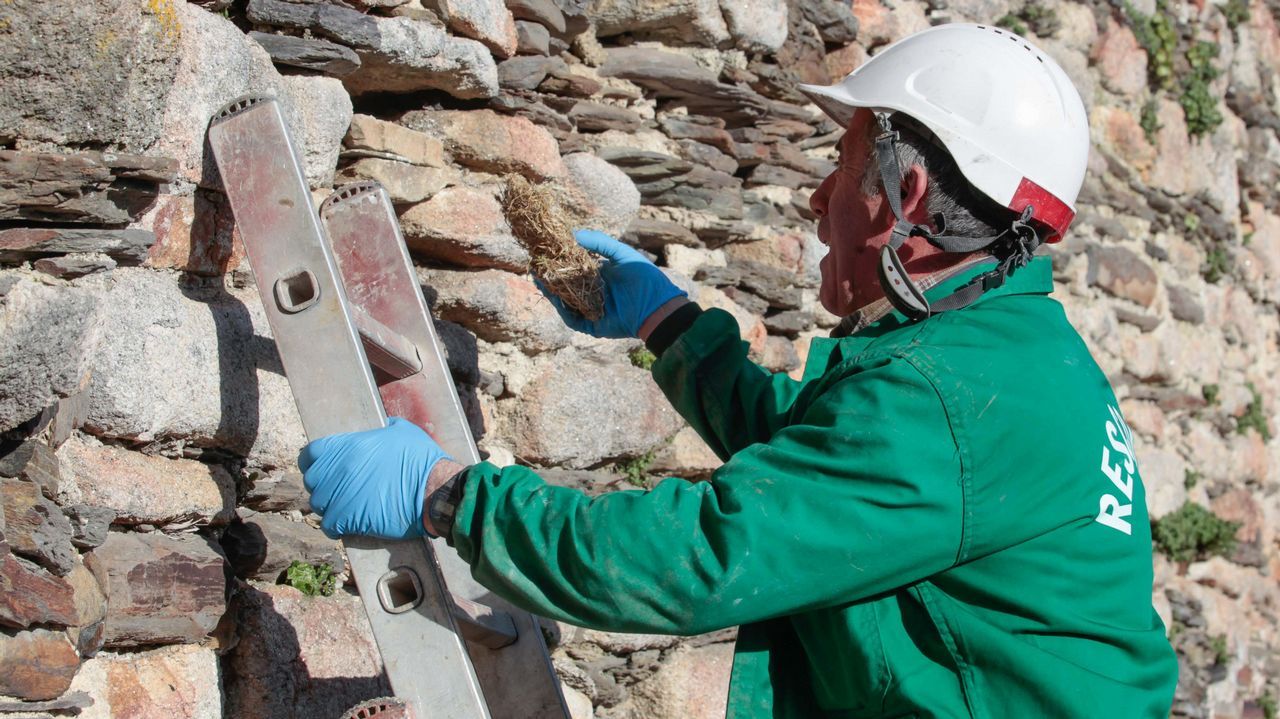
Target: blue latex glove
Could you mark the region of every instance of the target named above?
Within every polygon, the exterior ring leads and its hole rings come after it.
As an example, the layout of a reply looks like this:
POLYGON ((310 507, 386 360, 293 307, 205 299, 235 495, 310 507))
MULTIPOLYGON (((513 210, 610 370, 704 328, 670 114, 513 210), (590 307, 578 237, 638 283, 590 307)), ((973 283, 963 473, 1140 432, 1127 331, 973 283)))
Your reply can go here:
POLYGON ((604 286, 604 314, 599 320, 591 321, 569 308, 558 298, 550 294, 539 284, 566 324, 573 329, 596 337, 617 338, 635 338, 644 322, 654 311, 673 298, 688 295, 670 281, 655 265, 634 249, 602 232, 591 230, 577 230, 574 235, 578 245, 607 259, 600 272, 604 286))
POLYGON ((438 461, 449 457, 426 432, 403 418, 393 417, 386 427, 367 431, 332 435, 313 440, 300 451, 298 462, 304 477, 304 485, 311 494, 311 509, 322 516, 321 528, 328 537, 336 539, 344 535, 363 535, 391 539, 403 539, 426 535, 423 519, 425 493, 430 472, 438 461))

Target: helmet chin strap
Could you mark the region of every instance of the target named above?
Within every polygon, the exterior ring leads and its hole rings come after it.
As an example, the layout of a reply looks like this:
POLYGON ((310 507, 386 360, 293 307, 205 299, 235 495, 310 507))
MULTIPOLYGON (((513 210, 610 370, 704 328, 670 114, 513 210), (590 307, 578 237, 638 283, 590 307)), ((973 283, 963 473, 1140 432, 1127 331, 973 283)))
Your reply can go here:
POLYGON ((895 309, 911 320, 923 320, 934 314, 963 308, 973 303, 985 291, 1001 286, 1009 275, 1029 262, 1035 249, 1041 242, 1039 235, 1029 223, 1033 216, 1034 208, 1028 205, 1008 229, 995 236, 975 238, 946 235, 945 218, 940 214, 933 216, 938 229, 936 233, 927 226, 910 222, 904 219, 901 203, 901 171, 896 146, 900 135, 891 127, 888 113, 876 113, 882 132, 875 138, 875 151, 882 184, 896 221, 888 243, 881 249, 877 268, 880 283, 886 297, 895 309), (912 280, 898 253, 908 238, 918 236, 947 253, 969 253, 988 248, 998 249, 1003 257, 994 269, 979 275, 951 294, 931 304, 920 287, 912 280))

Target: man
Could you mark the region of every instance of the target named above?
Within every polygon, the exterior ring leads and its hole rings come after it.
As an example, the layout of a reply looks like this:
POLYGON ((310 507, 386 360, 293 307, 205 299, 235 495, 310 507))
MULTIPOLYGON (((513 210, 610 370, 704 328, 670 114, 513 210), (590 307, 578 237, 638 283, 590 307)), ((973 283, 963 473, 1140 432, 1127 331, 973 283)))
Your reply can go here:
POLYGON ((844 320, 833 339, 814 341, 802 381, 767 373, 751 363, 730 314, 698 308, 637 253, 601 233, 579 232, 579 243, 605 257, 606 315, 591 323, 556 305, 571 326, 598 336, 642 338, 657 356, 652 373, 673 404, 726 463, 705 483, 665 479, 652 490, 619 492, 592 499, 572 490, 547 486, 528 468, 456 465, 419 429, 399 420, 386 429, 321 439, 305 448, 300 461, 326 532, 404 536, 427 531, 445 536, 491 590, 539 614, 606 630, 692 634, 740 624, 727 714, 737 717, 1165 717, 1171 703, 1177 664, 1150 599, 1152 576, 1149 526, 1130 434, 1104 376, 1054 300, 1049 261, 1031 253, 1067 230, 1088 154, 1087 124, 1080 98, 1056 63, 1015 35, 978 25, 930 28, 887 49, 835 86, 801 88, 846 129, 838 168, 812 196, 819 237, 831 247, 822 264, 821 303, 844 320))

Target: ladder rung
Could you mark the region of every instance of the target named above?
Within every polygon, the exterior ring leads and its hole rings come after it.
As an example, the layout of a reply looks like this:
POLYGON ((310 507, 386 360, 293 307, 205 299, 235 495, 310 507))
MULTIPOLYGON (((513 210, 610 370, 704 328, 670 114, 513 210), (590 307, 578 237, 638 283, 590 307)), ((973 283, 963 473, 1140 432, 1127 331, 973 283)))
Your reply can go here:
POLYGON ((480 644, 491 649, 499 649, 515 642, 519 637, 513 620, 509 613, 467 599, 453 594, 454 606, 453 615, 458 624, 459 630, 467 640, 480 644))
POLYGON ((376 369, 395 379, 403 379, 421 371, 422 363, 417 348, 413 343, 375 319, 359 307, 352 305, 351 310, 352 318, 359 334, 369 363, 376 369))

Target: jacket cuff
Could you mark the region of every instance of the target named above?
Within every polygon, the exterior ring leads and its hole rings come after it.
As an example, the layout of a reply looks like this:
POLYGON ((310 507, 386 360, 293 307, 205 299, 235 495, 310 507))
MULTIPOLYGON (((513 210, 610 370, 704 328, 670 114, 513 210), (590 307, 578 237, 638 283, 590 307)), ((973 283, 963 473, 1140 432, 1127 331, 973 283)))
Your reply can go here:
POLYGON ((688 328, 692 326, 703 311, 696 303, 690 302, 681 306, 660 322, 645 341, 646 348, 659 358, 688 328))
POLYGON ((456 516, 457 508, 461 502, 467 474, 470 466, 458 472, 446 481, 429 496, 426 509, 431 524, 440 537, 444 537, 447 543, 452 546, 452 531, 456 516))

